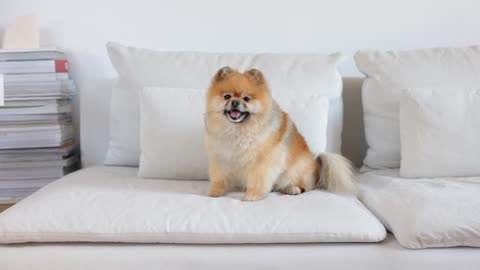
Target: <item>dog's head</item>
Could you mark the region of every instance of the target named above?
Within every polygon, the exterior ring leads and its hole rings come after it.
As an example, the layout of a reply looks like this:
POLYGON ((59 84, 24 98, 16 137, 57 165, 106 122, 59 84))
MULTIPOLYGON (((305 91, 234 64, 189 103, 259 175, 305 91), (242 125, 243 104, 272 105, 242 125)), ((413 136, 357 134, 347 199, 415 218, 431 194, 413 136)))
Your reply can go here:
POLYGON ((251 69, 241 73, 227 66, 222 68, 215 74, 208 92, 207 99, 207 109, 208 113, 215 113, 222 114, 229 123, 236 124, 248 124, 251 120, 256 118, 258 120, 265 116, 271 110, 272 104, 271 94, 263 74, 258 69, 251 69))

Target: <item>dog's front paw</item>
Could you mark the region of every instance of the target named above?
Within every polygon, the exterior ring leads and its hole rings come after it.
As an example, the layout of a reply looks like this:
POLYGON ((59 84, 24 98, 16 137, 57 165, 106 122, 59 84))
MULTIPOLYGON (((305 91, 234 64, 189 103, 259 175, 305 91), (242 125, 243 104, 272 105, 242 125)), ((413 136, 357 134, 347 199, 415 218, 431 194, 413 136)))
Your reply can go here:
POLYGON ((218 184, 216 185, 212 185, 210 188, 209 193, 208 191, 208 196, 213 197, 219 197, 224 195, 225 191, 224 185, 222 184, 218 185, 218 184))
POLYGON ((212 189, 208 192, 208 196, 213 197, 220 197, 224 195, 224 191, 217 189, 212 189))
POLYGON ((253 193, 247 192, 242 199, 242 201, 256 201, 260 200, 264 198, 264 195, 260 194, 253 193))
POLYGON ((208 196, 213 197, 219 197, 224 195, 225 191, 225 185, 223 181, 212 181, 209 191, 208 196))

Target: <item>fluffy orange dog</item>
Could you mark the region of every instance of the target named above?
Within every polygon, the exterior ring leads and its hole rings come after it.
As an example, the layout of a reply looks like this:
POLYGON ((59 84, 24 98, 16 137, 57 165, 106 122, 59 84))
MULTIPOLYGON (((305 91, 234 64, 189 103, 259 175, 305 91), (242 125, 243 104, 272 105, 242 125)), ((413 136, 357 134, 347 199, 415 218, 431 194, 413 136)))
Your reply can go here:
POLYGON ((282 110, 272 97, 265 77, 258 69, 252 69, 242 73, 225 66, 217 72, 208 91, 207 100, 206 127, 206 142, 209 160, 209 170, 211 183, 209 196, 221 196, 228 190, 239 190, 246 191, 243 200, 252 201, 263 199, 271 190, 294 195, 317 188, 321 188, 330 191, 355 192, 352 170, 349 162, 340 155, 326 153, 316 157, 311 153, 303 137, 299 132, 287 113, 282 110))

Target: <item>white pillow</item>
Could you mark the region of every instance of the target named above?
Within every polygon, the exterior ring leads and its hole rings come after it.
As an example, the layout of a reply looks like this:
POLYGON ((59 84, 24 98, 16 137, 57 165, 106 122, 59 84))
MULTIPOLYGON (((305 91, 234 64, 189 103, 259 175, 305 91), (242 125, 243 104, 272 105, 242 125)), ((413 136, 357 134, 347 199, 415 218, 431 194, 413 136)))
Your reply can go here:
POLYGON ((208 159, 205 146, 204 135, 205 90, 195 89, 153 88, 145 88, 140 94, 140 102, 141 118, 140 135, 141 153, 139 171, 139 177, 150 178, 197 180, 208 180, 208 159))
MULTIPOLYGON (((141 115, 141 155, 139 173, 139 177, 152 178, 196 180, 208 180, 208 162, 204 140, 205 90, 197 89, 159 88, 145 88, 141 93, 140 101, 141 115)), ((306 140, 311 150, 316 154, 326 151, 326 137, 328 109, 328 98, 315 93, 298 91, 293 92, 286 89, 272 89, 272 94, 282 108, 288 113, 306 140)))
POLYGON ((427 49, 395 52, 391 51, 386 52, 380 51, 361 51, 355 54, 356 65, 367 77, 364 82, 362 92, 366 138, 369 148, 363 164, 371 168, 400 168, 400 136, 398 119, 399 115, 400 90, 412 88, 430 88, 441 91, 454 88, 471 89, 480 89, 480 46, 461 48, 447 48, 427 49))
POLYGON ((402 92, 400 103, 401 165, 399 174, 403 177, 451 177, 480 176, 480 90, 461 90, 453 89, 446 91, 437 91, 430 89, 410 89, 402 92))
POLYGON ((137 168, 108 166, 82 169, 48 185, 0 214, 0 243, 45 242, 120 242, 143 243, 193 243, 197 244, 232 243, 290 243, 313 242, 381 242, 386 236, 385 228, 355 197, 335 194, 319 190, 313 190, 298 196, 271 193, 263 200, 254 203, 240 201, 242 193, 230 193, 220 198, 207 197, 209 183, 205 181, 189 181, 157 180, 137 178, 137 168))
POLYGON ((387 170, 374 170, 358 176, 357 181, 360 191, 360 199, 373 214, 378 217, 389 231, 393 233, 395 237, 401 245, 407 248, 430 248, 437 247, 470 246, 480 247, 480 177, 458 178, 410 179, 400 178, 398 169, 391 169, 387 170))
POLYGON ((110 139, 105 164, 138 166, 140 155, 140 113, 138 92, 146 86, 153 86, 171 88, 207 89, 212 77, 219 68, 228 65, 241 70, 249 68, 258 68, 266 75, 272 88, 285 88, 292 92, 305 92, 316 93, 329 98, 327 150, 331 152, 339 152, 341 145, 341 136, 343 115, 342 96, 342 79, 337 70, 337 66, 343 58, 341 54, 249 54, 221 53, 179 52, 164 52, 123 46, 115 43, 107 43, 107 49, 113 66, 120 76, 113 86, 110 117, 110 139))

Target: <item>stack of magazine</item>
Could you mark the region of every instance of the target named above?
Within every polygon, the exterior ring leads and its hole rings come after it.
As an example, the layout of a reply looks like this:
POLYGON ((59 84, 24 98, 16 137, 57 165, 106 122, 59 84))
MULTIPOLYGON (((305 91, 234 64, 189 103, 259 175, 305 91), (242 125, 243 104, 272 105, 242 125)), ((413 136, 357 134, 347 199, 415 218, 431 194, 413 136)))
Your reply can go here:
POLYGON ((54 48, 27 50, 0 50, 0 81, 3 85, 4 105, 0 107, 0 203, 14 202, 27 196, 43 186, 77 169, 79 161, 78 152, 72 120, 72 103, 71 99, 76 93, 76 86, 69 76, 68 63, 64 53, 54 48))

